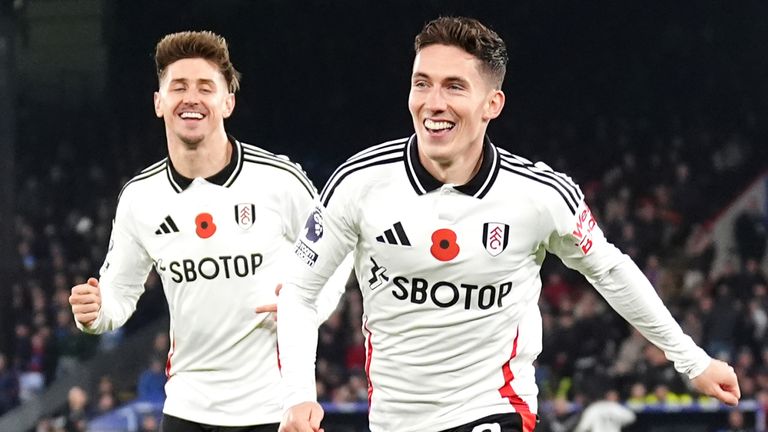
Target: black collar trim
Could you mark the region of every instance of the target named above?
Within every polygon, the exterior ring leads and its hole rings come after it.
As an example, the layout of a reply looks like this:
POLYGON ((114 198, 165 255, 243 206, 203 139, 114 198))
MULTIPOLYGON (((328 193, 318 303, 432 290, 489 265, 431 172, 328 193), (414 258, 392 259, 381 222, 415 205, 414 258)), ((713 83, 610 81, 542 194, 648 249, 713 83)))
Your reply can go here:
MULTIPOLYGON (((243 162, 243 157, 242 144, 233 137, 228 134, 228 141, 233 150, 229 163, 219 172, 211 176, 206 178, 207 181, 220 186, 228 187, 232 184, 239 174, 242 168, 243 162)), ((167 158, 167 175, 172 187, 179 193, 187 189, 193 180, 181 175, 174 167, 170 157, 167 158)))
MULTIPOLYGON (((489 191, 496 179, 500 168, 500 160, 498 151, 486 135, 483 146, 483 158, 481 166, 475 176, 466 184, 454 187, 457 191, 480 199, 484 197, 489 191)), ((443 183, 433 177, 420 162, 416 136, 414 133, 408 141, 405 160, 406 170, 409 180, 416 193, 422 195, 438 189, 444 185, 443 183)))

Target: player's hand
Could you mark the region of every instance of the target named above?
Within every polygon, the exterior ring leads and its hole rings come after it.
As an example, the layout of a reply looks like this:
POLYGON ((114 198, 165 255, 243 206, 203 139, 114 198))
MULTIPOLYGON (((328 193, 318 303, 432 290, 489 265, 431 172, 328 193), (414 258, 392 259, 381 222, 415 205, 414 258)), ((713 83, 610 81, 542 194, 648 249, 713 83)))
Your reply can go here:
POLYGON ((320 425, 324 412, 319 403, 315 402, 303 402, 288 409, 284 414, 278 432, 324 432, 320 425))
MULTIPOLYGON (((277 303, 263 305, 255 307, 255 313, 259 313, 274 312, 275 314, 275 319, 277 319, 276 312, 277 314, 277 303)), ((279 283, 275 289, 275 295, 278 296, 282 288, 282 283, 279 283)))
POLYGON ((71 290, 71 294, 69 298, 69 302, 72 307, 72 311, 76 321, 87 327, 89 327, 98 317, 102 302, 100 292, 99 283, 97 279, 90 277, 86 283, 74 286, 71 290))
POLYGON ((691 380, 693 387, 698 391, 704 394, 715 398, 728 405, 736 406, 741 395, 736 374, 733 368, 723 361, 713 359, 710 364, 702 374, 691 380))

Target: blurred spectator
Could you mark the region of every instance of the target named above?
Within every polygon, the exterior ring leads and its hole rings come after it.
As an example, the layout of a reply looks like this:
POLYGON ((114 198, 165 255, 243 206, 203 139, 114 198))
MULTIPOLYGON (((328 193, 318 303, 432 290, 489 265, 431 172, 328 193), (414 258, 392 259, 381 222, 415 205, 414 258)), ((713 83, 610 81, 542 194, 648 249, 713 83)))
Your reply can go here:
POLYGON ((738 294, 739 294, 738 298, 745 301, 755 294, 755 286, 766 285, 768 281, 763 271, 760 267, 760 263, 754 258, 749 258, 745 261, 740 281, 741 285, 738 294))
POLYGON ((734 221, 734 234, 739 255, 743 263, 750 259, 754 259, 758 262, 762 261, 765 254, 766 246, 768 239, 768 230, 766 226, 766 215, 763 215, 756 199, 751 199, 747 206, 734 221))
POLYGON ((99 415, 107 413, 120 405, 120 400, 114 386, 114 383, 112 379, 109 375, 102 375, 99 380, 95 394, 96 404, 94 415, 99 415))
POLYGON ((152 351, 152 356, 153 356, 159 359, 164 363, 167 361, 169 352, 169 337, 168 333, 164 331, 159 331, 155 336, 153 340, 152 351))
POLYGON ((704 322, 705 348, 711 356, 727 361, 732 357, 734 348, 734 336, 741 313, 739 305, 734 299, 731 290, 731 286, 724 283, 716 286, 715 298, 711 302, 711 308, 705 314, 703 318, 704 322))
POLYGON ((731 410, 728 415, 728 428, 718 432, 753 432, 756 430, 754 428, 746 427, 745 425, 743 413, 736 408, 731 410))
POLYGON ((7 357, 2 353, 0 353, 0 416, 16 406, 19 402, 19 396, 18 398, 19 388, 18 379, 14 370, 10 369, 7 361, 7 357))
POLYGON ((151 414, 147 414, 141 417, 141 422, 139 432, 159 432, 159 422, 155 415, 151 414))
POLYGON ((663 391, 657 391, 662 387, 676 393, 681 393, 687 390, 681 378, 672 365, 666 358, 663 351, 651 344, 647 344, 644 350, 644 355, 643 360, 639 363, 635 373, 635 381, 642 383, 646 389, 653 389, 660 402, 665 401, 667 394, 663 391))
POLYGON ((589 404, 584 410, 574 432, 620 432, 624 426, 634 423, 636 417, 634 412, 619 403, 619 397, 617 392, 613 391, 608 391, 603 400, 598 400, 589 404))
POLYGON ((116 398, 112 394, 108 393, 103 393, 97 395, 97 401, 93 415, 97 416, 99 415, 106 414, 116 408, 117 404, 116 398))
POLYGON ((564 279, 561 273, 557 272, 552 272, 546 277, 546 282, 542 288, 542 297, 555 311, 559 311, 561 303, 565 300, 574 300, 574 287, 564 279))
POLYGON ((627 405, 631 408, 638 410, 644 408, 648 400, 648 395, 646 386, 640 382, 636 382, 631 385, 629 396, 627 399, 627 405))
POLYGON ((630 336, 621 342, 618 352, 610 369, 610 373, 616 380, 616 382, 623 382, 630 377, 637 368, 645 348, 649 343, 636 329, 632 328, 630 332, 630 336))
POLYGON ((541 410, 540 414, 541 422, 536 428, 537 432, 541 429, 541 432, 569 432, 573 431, 579 421, 580 417, 579 411, 575 409, 570 402, 563 397, 557 397, 552 401, 551 406, 541 410))
POLYGON ((715 250, 711 230, 701 224, 694 224, 684 246, 684 253, 688 262, 685 268, 689 271, 695 271, 704 276, 709 275, 715 254, 715 250))
POLYGON ((361 331, 357 330, 352 331, 351 339, 346 349, 345 362, 346 368, 352 371, 357 370, 361 370, 365 368, 366 360, 366 353, 365 338, 361 331))
POLYGON ((117 399, 117 393, 115 389, 114 383, 110 375, 102 375, 99 379, 97 390, 97 394, 101 395, 105 394, 109 394, 113 396, 117 399))
POLYGON ((163 367, 165 365, 156 356, 152 356, 149 360, 148 368, 142 372, 138 379, 137 392, 137 399, 144 401, 161 401, 165 400, 165 384, 167 380, 163 367))
POLYGON ((65 432, 86 432, 88 418, 90 414, 88 406, 88 395, 81 387, 75 386, 69 390, 68 395, 66 411, 63 417, 65 418, 65 432))

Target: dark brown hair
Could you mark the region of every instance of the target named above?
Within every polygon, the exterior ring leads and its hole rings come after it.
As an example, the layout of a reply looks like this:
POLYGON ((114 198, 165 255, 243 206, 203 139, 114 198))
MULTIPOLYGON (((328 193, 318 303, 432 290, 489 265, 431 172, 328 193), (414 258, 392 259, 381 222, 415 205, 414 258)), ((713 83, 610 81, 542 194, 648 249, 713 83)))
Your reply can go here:
POLYGON ((217 66, 224 77, 230 93, 236 92, 239 88, 239 80, 241 75, 234 67, 230 60, 228 46, 226 40, 221 36, 209 31, 186 31, 166 35, 156 44, 155 59, 158 80, 161 81, 168 66, 176 61, 188 58, 201 58, 211 62, 217 66))
POLYGON ((508 56, 505 44, 498 34, 475 19, 464 17, 440 17, 426 24, 416 37, 414 45, 417 54, 424 48, 430 45, 439 44, 459 47, 481 61, 481 70, 491 78, 496 88, 500 89, 505 75, 508 56))

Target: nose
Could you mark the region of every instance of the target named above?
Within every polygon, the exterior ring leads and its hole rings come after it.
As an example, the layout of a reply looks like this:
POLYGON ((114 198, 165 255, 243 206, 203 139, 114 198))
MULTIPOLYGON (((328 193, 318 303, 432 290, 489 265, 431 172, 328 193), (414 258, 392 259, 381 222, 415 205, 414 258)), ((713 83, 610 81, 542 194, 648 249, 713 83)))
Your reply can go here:
POLYGON ((431 111, 436 112, 444 111, 446 108, 446 101, 442 93, 442 89, 438 86, 434 86, 429 90, 425 96, 425 108, 431 111))
POLYGON ((197 91, 192 90, 184 92, 182 101, 184 104, 188 104, 193 105, 198 103, 199 101, 199 95, 197 91))

